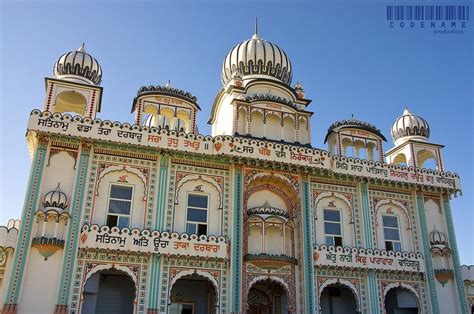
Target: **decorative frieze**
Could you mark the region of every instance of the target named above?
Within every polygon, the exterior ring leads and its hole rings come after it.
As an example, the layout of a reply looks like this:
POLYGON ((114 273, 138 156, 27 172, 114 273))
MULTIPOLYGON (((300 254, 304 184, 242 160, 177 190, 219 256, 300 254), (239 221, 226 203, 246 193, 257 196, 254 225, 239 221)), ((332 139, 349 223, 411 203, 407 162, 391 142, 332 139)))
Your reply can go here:
POLYGON ((227 251, 228 241, 223 237, 210 236, 200 235, 202 236, 192 235, 154 231, 133 229, 124 228, 120 229, 116 227, 110 228, 106 226, 91 225, 93 226, 84 225, 80 237, 80 248, 94 248, 121 251, 137 252, 141 253, 152 254, 191 256, 194 256, 217 259, 228 259, 227 251))
POLYGON ((303 146, 291 145, 230 136, 208 136, 189 134, 144 126, 133 125, 105 120, 83 118, 79 116, 73 117, 67 114, 44 112, 35 109, 31 114, 27 130, 52 133, 141 146, 213 156, 220 155, 241 158, 257 159, 314 168, 329 170, 338 174, 377 179, 420 185, 432 186, 452 190, 460 190, 460 183, 458 174, 448 172, 408 167, 397 165, 337 156, 332 156, 326 151, 303 146))
POLYGON ((331 266, 355 268, 375 269, 389 271, 397 271, 416 272, 423 273, 425 269, 424 260, 421 253, 409 252, 397 252, 381 250, 376 250, 360 248, 339 247, 327 246, 323 244, 321 245, 315 245, 313 256, 316 267, 321 266, 331 266))

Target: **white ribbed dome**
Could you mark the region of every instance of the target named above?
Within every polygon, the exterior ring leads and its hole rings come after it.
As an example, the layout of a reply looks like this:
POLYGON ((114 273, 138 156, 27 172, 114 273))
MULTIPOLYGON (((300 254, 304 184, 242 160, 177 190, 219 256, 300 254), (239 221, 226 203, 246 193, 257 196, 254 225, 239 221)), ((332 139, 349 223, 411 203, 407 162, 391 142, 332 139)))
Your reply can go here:
POLYGON ((96 59, 86 52, 83 44, 79 49, 74 50, 62 55, 54 65, 54 74, 55 78, 68 80, 95 85, 100 85, 102 77, 102 70, 100 65, 96 59))
POLYGON ((429 137, 430 133, 430 128, 428 123, 424 119, 419 116, 413 114, 406 109, 405 109, 402 115, 395 120, 392 127, 391 134, 394 141, 397 146, 409 139, 413 139, 421 141, 427 141, 429 137))
POLYGON ((54 208, 61 209, 63 210, 67 208, 68 204, 68 199, 65 193, 61 191, 59 183, 58 182, 58 186, 53 190, 45 194, 42 202, 44 207, 47 208, 54 208))
POLYGON ((292 74, 291 63, 288 57, 284 51, 276 45, 259 37, 257 31, 251 39, 245 41, 237 45, 230 50, 223 62, 221 78, 223 85, 230 81, 234 72, 238 71, 242 75, 244 79, 249 76, 264 77, 276 79, 288 85, 291 85, 292 74))

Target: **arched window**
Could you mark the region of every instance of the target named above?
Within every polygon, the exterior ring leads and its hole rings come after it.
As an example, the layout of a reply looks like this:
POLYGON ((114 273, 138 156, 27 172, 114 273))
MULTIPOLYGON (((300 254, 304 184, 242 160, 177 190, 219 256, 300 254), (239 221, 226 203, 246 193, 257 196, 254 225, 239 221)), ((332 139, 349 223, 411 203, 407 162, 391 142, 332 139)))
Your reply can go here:
POLYGON ((383 231, 384 236, 385 248, 388 251, 402 251, 400 232, 399 224, 399 220, 397 216, 393 215, 382 215, 383 231))
POLYGON ((110 190, 108 203, 107 218, 107 225, 110 227, 114 227, 116 226, 120 228, 129 227, 131 212, 132 208, 133 192, 133 186, 113 184, 110 184, 110 190))
POLYGON ((188 234, 207 235, 208 227, 208 196, 204 194, 194 194, 189 193, 187 197, 187 202, 186 225, 186 233, 188 234))
POLYGON ((325 240, 327 245, 338 246, 342 246, 343 244, 341 218, 341 211, 336 209, 324 209, 324 232, 325 240))

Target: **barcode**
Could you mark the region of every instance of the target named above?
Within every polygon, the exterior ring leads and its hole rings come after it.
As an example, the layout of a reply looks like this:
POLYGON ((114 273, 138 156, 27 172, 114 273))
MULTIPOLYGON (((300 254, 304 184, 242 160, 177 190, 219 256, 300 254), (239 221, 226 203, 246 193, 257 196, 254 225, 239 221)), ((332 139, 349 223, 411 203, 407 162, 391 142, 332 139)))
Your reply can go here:
POLYGON ((417 21, 422 20, 446 20, 451 21, 458 20, 465 21, 469 20, 469 5, 391 5, 387 7, 387 20, 409 20, 409 21, 413 20, 417 21))

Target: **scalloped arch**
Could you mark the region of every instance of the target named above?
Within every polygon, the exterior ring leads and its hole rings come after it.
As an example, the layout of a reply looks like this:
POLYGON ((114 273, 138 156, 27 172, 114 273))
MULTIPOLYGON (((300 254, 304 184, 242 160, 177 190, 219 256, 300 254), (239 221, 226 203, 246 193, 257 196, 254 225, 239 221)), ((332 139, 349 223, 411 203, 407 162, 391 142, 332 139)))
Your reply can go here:
POLYGON ((185 270, 178 273, 175 277, 171 279, 169 286, 170 287, 168 297, 169 301, 171 298, 171 294, 174 284, 180 279, 185 276, 190 275, 196 274, 200 276, 204 277, 210 281, 213 285, 217 296, 216 299, 217 304, 215 305, 219 306, 220 302, 220 293, 219 284, 217 280, 208 272, 206 272, 199 270, 196 269, 192 270, 185 270))
POLYGON ((101 264, 103 265, 98 265, 91 269, 84 279, 84 285, 90 277, 94 274, 103 270, 115 269, 125 273, 132 279, 136 287, 138 282, 136 277, 134 273, 127 267, 115 264, 101 264))
POLYGON ((408 291, 412 293, 416 297, 417 301, 418 309, 420 309, 420 301, 418 293, 414 287, 408 284, 404 283, 399 282, 401 283, 391 283, 385 287, 385 288, 383 292, 383 300, 385 303, 385 299, 388 292, 393 289, 400 288, 408 291))
POLYGON ((354 221, 354 210, 351 202, 342 194, 334 192, 322 192, 314 199, 314 203, 315 217, 317 217, 317 206, 319 202, 326 198, 336 198, 341 200, 347 205, 351 215, 351 222, 354 221))
POLYGON ((380 208, 384 205, 388 205, 389 204, 398 207, 405 213, 408 225, 407 229, 411 229, 412 227, 412 223, 408 210, 403 204, 398 201, 390 199, 383 199, 385 200, 380 200, 379 202, 375 204, 374 209, 375 207, 375 219, 377 219, 378 212, 380 208))
POLYGON ((223 200, 221 188, 217 182, 214 181, 216 180, 209 179, 209 177, 196 174, 191 174, 186 176, 179 181, 177 182, 177 186, 175 194, 175 204, 178 204, 178 196, 181 189, 184 184, 189 182, 192 181, 203 181, 208 183, 212 185, 211 186, 215 188, 219 195, 219 206, 218 210, 223 208, 223 200))
POLYGON ((143 200, 146 200, 147 190, 147 180, 146 178, 141 171, 136 168, 128 166, 123 166, 113 165, 115 166, 110 166, 101 172, 97 181, 96 194, 96 196, 98 196, 98 192, 101 182, 105 175, 115 172, 125 171, 133 174, 137 176, 141 179, 142 182, 144 187, 144 191, 143 200))
POLYGON ((291 296, 289 288, 286 282, 282 279, 278 277, 272 276, 257 276, 248 283, 247 290, 249 292, 252 287, 252 286, 261 281, 265 281, 269 280, 277 283, 283 286, 284 290, 285 288, 286 295, 288 299, 288 305, 289 303, 290 305, 292 300, 290 300, 291 296))
POLYGON ((324 289, 329 286, 332 285, 341 285, 349 289, 355 298, 357 311, 360 311, 359 292, 357 288, 349 281, 344 279, 337 278, 333 278, 327 280, 322 284, 318 290, 319 290, 319 300, 321 300, 321 296, 324 289))

